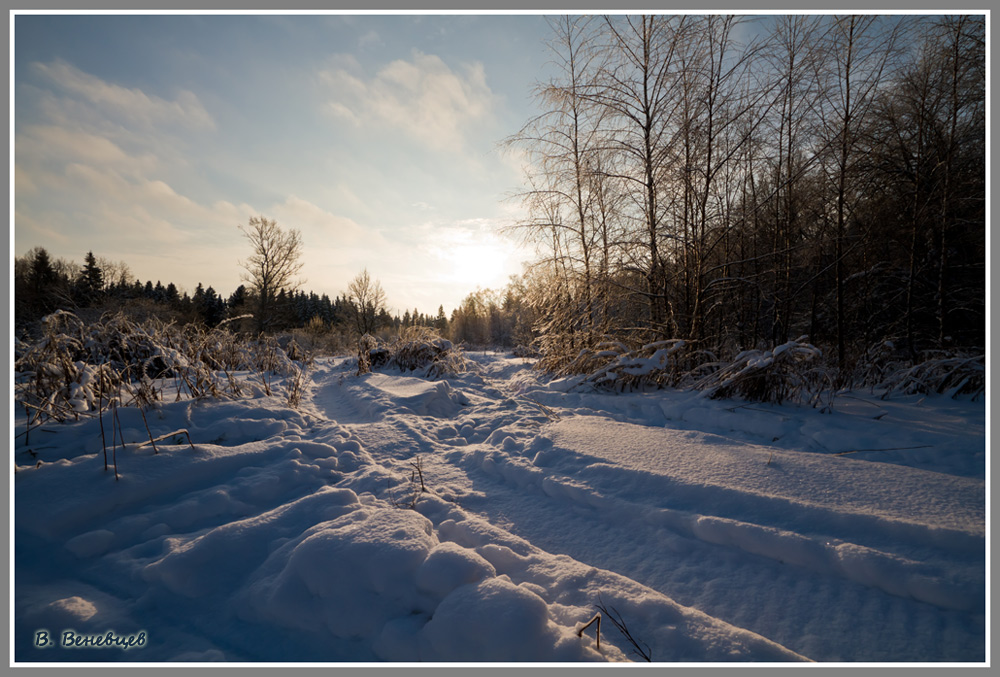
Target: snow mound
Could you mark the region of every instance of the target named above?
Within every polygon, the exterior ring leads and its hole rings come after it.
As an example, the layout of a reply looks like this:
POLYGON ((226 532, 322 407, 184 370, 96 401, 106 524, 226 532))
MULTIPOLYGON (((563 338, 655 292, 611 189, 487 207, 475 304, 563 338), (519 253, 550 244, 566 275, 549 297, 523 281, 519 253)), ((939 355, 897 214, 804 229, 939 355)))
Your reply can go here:
POLYGON ((359 507, 343 517, 313 526, 275 551, 250 582, 247 595, 251 613, 258 618, 307 631, 324 628, 338 638, 374 636, 392 618, 429 610, 430 602, 417 589, 415 581, 416 572, 435 544, 430 522, 416 512, 359 507))
POLYGON ((458 588, 441 603, 433 617, 423 630, 426 647, 422 652, 423 660, 442 660, 502 662, 525 661, 575 661, 601 659, 595 651, 587 651, 571 629, 558 627, 549 619, 548 608, 544 600, 525 586, 513 584, 507 577, 496 577, 458 588))
POLYGON ((450 418, 455 416, 463 406, 468 405, 470 401, 461 391, 454 390, 448 381, 428 381, 420 378, 382 374, 372 374, 367 380, 367 384, 387 397, 382 402, 386 410, 401 410, 419 415, 440 418, 450 418))
POLYGON ((538 595, 497 575, 494 567, 474 551, 451 542, 439 543, 431 521, 415 511, 360 505, 346 515, 314 526, 277 548, 250 580, 241 602, 244 618, 313 633, 320 629, 344 639, 374 638, 374 651, 387 661, 455 660, 500 661, 601 659, 572 640, 572 630, 552 623, 547 605, 538 595))

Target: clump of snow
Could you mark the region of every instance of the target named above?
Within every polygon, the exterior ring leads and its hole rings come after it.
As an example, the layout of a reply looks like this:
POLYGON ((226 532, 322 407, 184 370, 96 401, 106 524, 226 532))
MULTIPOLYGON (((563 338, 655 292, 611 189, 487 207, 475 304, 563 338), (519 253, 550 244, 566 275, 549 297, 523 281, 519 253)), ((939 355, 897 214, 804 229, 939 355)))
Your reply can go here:
POLYGON ((460 585, 475 583, 496 575, 496 570, 491 564, 472 550, 460 546, 455 543, 446 541, 434 547, 416 573, 416 584, 421 591, 443 598, 460 585))
POLYGON ((478 583, 461 586, 442 601, 433 617, 422 630, 428 648, 421 657, 427 660, 443 660, 503 662, 526 661, 575 661, 600 659, 600 654, 586 648, 569 628, 560 628, 551 621, 545 601, 526 586, 513 584, 507 577, 493 577, 478 583))
POLYGON ((343 517, 313 526, 273 552, 247 586, 248 615, 303 630, 324 628, 332 635, 343 638, 369 637, 378 633, 389 620, 425 609, 428 605, 416 588, 415 574, 435 544, 429 521, 415 512, 360 506, 343 517))
POLYGON ((470 403, 470 399, 460 391, 455 390, 448 381, 429 382, 425 380, 411 377, 392 377, 374 373, 367 381, 373 388, 387 396, 384 402, 387 411, 401 408, 405 411, 414 413, 420 416, 431 416, 443 418, 453 417, 463 407, 470 403))

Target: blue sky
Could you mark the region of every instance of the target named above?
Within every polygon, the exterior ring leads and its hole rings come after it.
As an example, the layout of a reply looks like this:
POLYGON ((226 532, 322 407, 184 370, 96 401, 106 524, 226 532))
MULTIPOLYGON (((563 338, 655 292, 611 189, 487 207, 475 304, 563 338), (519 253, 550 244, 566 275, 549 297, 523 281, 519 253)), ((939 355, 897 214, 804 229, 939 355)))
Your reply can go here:
POLYGON ((543 43, 550 33, 544 17, 504 15, 220 15, 69 16, 21 14, 14 19, 15 170, 14 255, 42 245, 53 255, 81 262, 87 252, 128 263, 137 279, 176 283, 190 293, 199 282, 227 295, 241 282, 239 262, 250 250, 237 227, 258 213, 303 232, 305 289, 336 296, 363 267, 382 282, 393 310, 450 311, 475 287, 500 287, 531 256, 496 233, 517 215, 518 205, 503 198, 521 185, 520 158, 499 152, 497 142, 518 130, 534 112, 530 95, 548 57, 543 43))

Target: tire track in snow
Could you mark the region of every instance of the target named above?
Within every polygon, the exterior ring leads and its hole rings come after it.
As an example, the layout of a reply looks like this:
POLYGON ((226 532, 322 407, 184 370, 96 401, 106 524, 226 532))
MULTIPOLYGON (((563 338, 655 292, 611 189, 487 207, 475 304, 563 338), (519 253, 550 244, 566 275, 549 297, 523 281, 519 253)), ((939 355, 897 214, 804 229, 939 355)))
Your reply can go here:
MULTIPOLYGON (((841 653, 845 645, 864 644, 874 626, 858 623, 857 616, 876 617, 884 613, 908 619, 906 626, 879 627, 881 655, 864 656, 863 660, 888 660, 900 656, 917 657, 909 660, 964 660, 981 647, 981 628, 975 616, 956 611, 943 613, 948 622, 941 624, 941 610, 911 598, 896 596, 846 578, 788 564, 777 559, 750 553, 732 544, 721 544, 641 518, 642 507, 608 499, 597 507, 558 488, 559 481, 540 473, 534 481, 525 481, 524 466, 505 462, 484 448, 478 454, 452 459, 464 466, 480 499, 464 501, 462 506, 548 552, 563 554, 597 568, 613 571, 709 615, 768 638, 816 661, 857 660, 841 653), (913 634, 912 626, 935 626, 938 640, 929 642, 913 634), (803 634, 804 623, 811 629, 803 634)), ((587 490, 576 486, 578 497, 587 490)))
MULTIPOLYGON (((943 612, 912 598, 913 589, 892 585, 892 567, 902 567, 910 578, 938 573, 880 552, 840 542, 842 556, 856 558, 846 566, 831 545, 796 531, 719 516, 631 501, 610 489, 603 491, 576 476, 534 464, 531 443, 548 417, 529 402, 512 399, 500 383, 480 378, 478 389, 470 378, 461 384, 475 391, 476 402, 449 419, 393 415, 389 406, 381 423, 355 421, 350 427, 377 461, 405 472, 405 460, 421 455, 429 485, 438 480, 449 484, 449 497, 459 501, 463 508, 549 552, 563 554, 596 567, 618 573, 720 619, 762 635, 816 660, 841 660, 843 647, 854 635, 860 644, 872 627, 857 624, 857 617, 891 616, 912 619, 906 624, 882 629, 884 654, 865 658, 884 661, 904 654, 910 660, 967 659, 981 647, 981 614, 943 612), (823 613, 805 599, 849 599, 849 608, 823 613), (929 642, 906 629, 935 626, 940 642, 929 642), (649 559, 638 558, 634 553, 652 553, 649 559), (866 572, 874 562, 879 573, 866 572), (814 629, 803 633, 803 624, 814 629)), ((928 582, 917 588, 927 601, 946 607, 975 605, 976 593, 946 586, 935 591, 928 582)), ((350 402, 346 391, 335 406, 350 402)))

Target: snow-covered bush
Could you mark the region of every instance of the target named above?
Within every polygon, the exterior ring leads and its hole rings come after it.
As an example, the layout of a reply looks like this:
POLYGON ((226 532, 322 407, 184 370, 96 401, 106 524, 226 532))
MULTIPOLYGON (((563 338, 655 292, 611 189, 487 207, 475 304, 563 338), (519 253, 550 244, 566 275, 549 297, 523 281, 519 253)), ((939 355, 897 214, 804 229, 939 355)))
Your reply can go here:
POLYGON ((688 383, 708 365, 714 364, 715 356, 708 352, 695 350, 690 342, 679 339, 671 339, 644 344, 634 350, 620 340, 605 340, 595 346, 581 349, 570 359, 562 358, 558 360, 558 368, 550 353, 536 364, 536 368, 549 371, 559 377, 584 375, 581 382, 596 388, 624 391, 653 387, 677 386, 688 383))
POLYGON ((879 383, 877 388, 884 390, 882 397, 886 399, 892 392, 900 392, 906 394, 922 393, 929 394, 948 394, 952 397, 970 394, 973 400, 985 394, 986 381, 985 354, 954 354, 933 355, 915 365, 898 368, 879 383))
POLYGON ((406 328, 393 340, 383 347, 385 352, 382 356, 387 366, 398 368, 402 371, 423 371, 429 378, 438 378, 445 375, 464 372, 467 368, 466 359, 460 350, 450 341, 441 337, 428 327, 413 326, 406 328))
POLYGON ((832 381, 827 370, 821 363, 822 350, 807 342, 807 337, 784 343, 771 350, 749 350, 741 352, 731 361, 696 382, 692 388, 705 392, 712 399, 735 397, 757 402, 807 401, 815 405, 823 392, 832 392, 832 381))
POLYGON ((618 342, 599 345, 598 350, 589 357, 583 357, 583 361, 592 363, 606 361, 596 369, 592 371, 589 380, 596 385, 608 385, 618 390, 636 389, 648 386, 676 385, 681 375, 681 365, 678 359, 688 344, 682 340, 667 340, 647 344, 634 351, 627 351, 624 345, 618 342))
POLYGON ((909 365, 910 361, 901 354, 892 340, 885 339, 867 347, 855 363, 851 380, 856 385, 874 388, 879 386, 892 374, 909 365))
MULTIPOLYGON (((358 339, 358 355, 357 359, 358 367, 357 372, 359 375, 369 373, 372 367, 373 352, 378 348, 378 343, 377 339, 369 334, 365 334, 358 339)), ((379 360, 380 356, 376 355, 374 359, 379 360)))
POLYGON ((703 391, 711 398, 741 397, 751 401, 782 402, 788 400, 808 401, 815 404, 823 391, 831 392, 832 381, 825 367, 821 362, 822 352, 803 337, 768 350, 749 350, 740 352, 730 361, 720 361, 713 353, 697 349, 692 343, 679 339, 656 341, 632 350, 620 340, 606 340, 591 348, 580 349, 573 358, 552 359, 555 352, 543 357, 535 366, 559 377, 584 376, 576 383, 596 388, 619 391, 666 387, 685 387, 703 391))
POLYGON ((894 393, 911 394, 947 394, 952 397, 968 395, 974 400, 985 393, 985 355, 977 350, 950 350, 924 351, 915 357, 898 349, 892 341, 885 340, 868 348, 856 363, 853 374, 853 384, 868 387, 872 392, 880 391, 884 399, 894 393))
POLYGON ((301 388, 301 367, 273 339, 245 340, 230 332, 224 325, 210 330, 194 325, 179 326, 152 318, 139 323, 118 312, 87 325, 72 312, 58 311, 42 319, 42 335, 35 343, 18 342, 14 365, 16 402, 28 411, 29 426, 45 419, 65 420, 116 406, 147 406, 162 399, 164 390, 171 382, 177 397, 240 397, 260 384, 265 394, 270 396, 273 375, 284 376, 293 387, 301 388))

